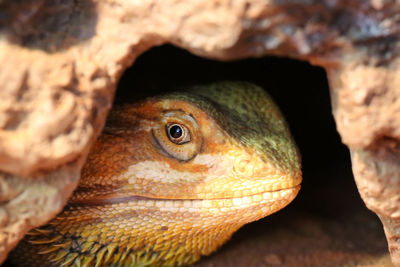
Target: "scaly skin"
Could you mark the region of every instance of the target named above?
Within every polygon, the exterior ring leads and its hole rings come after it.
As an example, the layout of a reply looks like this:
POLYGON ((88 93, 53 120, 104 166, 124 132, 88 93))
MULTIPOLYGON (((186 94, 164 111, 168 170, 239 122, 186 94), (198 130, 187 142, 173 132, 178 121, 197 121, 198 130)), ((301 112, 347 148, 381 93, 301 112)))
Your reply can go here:
POLYGON ((192 88, 186 91, 147 99, 141 102, 115 108, 110 114, 106 127, 91 151, 82 173, 80 184, 64 211, 47 225, 31 231, 10 256, 10 261, 17 266, 165 266, 189 264, 214 251, 231 237, 235 231, 246 223, 262 218, 286 206, 297 195, 301 181, 300 156, 279 110, 266 93, 258 87, 248 83, 225 82, 192 88), (187 134, 181 145, 173 143, 168 135, 168 130, 175 124, 186 128, 181 128, 187 134))

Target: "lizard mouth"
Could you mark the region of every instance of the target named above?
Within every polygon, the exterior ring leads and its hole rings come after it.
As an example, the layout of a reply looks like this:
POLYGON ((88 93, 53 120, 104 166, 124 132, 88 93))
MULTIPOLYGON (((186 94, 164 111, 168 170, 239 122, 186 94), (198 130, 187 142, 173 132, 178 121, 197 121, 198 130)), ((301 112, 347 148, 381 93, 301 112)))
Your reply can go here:
POLYGON ((183 199, 161 198, 157 198, 144 196, 121 194, 117 194, 99 195, 95 197, 83 199, 82 198, 76 199, 72 199, 68 204, 72 206, 86 206, 108 205, 133 202, 140 202, 140 205, 144 206, 171 207, 221 207, 233 207, 250 205, 255 203, 270 202, 278 201, 287 199, 289 202, 295 197, 300 189, 301 185, 300 184, 288 188, 265 192, 239 197, 218 198, 202 199, 183 199))

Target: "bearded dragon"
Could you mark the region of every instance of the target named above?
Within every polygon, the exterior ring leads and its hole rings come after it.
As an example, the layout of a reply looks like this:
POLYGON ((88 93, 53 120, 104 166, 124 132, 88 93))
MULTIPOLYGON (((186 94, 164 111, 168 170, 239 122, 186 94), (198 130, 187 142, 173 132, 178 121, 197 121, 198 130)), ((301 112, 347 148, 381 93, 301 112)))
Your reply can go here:
POLYGON ((298 194, 302 177, 300 156, 286 123, 278 108, 264 90, 253 84, 242 82, 220 82, 155 97, 113 108, 108 118, 105 129, 94 145, 83 169, 79 185, 64 210, 45 226, 32 230, 10 255, 9 260, 16 266, 175 266, 193 263, 203 255, 210 254, 227 241, 236 230, 245 224, 264 217, 283 208, 298 194))

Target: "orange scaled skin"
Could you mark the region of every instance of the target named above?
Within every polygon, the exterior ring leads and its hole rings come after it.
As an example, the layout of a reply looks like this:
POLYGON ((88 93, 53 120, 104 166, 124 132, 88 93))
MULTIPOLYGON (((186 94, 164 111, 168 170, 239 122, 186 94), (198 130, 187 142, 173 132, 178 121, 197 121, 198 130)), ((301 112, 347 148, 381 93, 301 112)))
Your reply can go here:
POLYGON ((10 261, 17 266, 165 266, 189 264, 214 251, 228 239, 242 225, 266 216, 284 207, 297 195, 301 180, 300 157, 281 114, 265 92, 252 84, 225 82, 197 88, 184 92, 148 99, 136 104, 127 105, 114 109, 109 116, 106 128, 92 149, 82 173, 80 184, 64 211, 47 225, 31 231, 10 256, 10 261), (168 136, 168 126, 181 125, 189 135, 182 144, 175 144, 168 136), (240 101, 248 101, 241 106, 240 101))

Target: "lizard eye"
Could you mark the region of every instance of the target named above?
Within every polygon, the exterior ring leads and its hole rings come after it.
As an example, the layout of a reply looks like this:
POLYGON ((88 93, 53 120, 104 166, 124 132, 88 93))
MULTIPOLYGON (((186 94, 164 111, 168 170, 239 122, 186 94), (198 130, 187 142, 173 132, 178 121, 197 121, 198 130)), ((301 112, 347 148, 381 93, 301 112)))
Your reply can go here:
POLYGON ((166 129, 169 140, 174 143, 179 145, 184 144, 191 141, 191 138, 189 130, 183 125, 178 124, 174 123, 166 126, 166 129))
POLYGON ((159 149, 164 155, 180 160, 187 161, 195 157, 200 149, 201 143, 201 132, 196 120, 191 115, 179 110, 175 110, 173 111, 168 111, 164 112, 159 121, 155 126, 153 130, 153 134, 155 147, 159 149))

